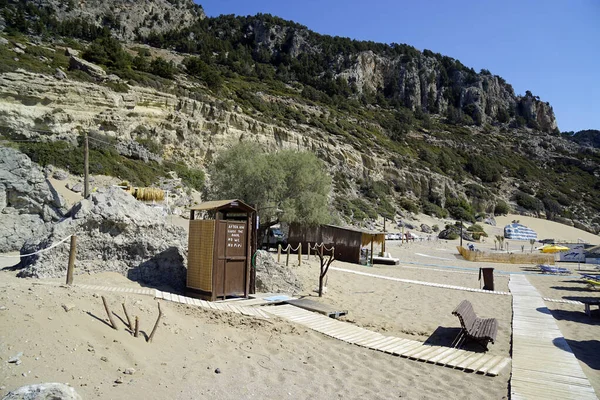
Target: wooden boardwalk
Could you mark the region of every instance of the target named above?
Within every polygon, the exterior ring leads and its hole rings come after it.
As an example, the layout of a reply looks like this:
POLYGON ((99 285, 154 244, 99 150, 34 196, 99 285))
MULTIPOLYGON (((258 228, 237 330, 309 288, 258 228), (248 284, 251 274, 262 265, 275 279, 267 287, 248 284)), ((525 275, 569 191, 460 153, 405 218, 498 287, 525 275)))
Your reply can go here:
POLYGON ((179 295, 172 293, 160 291, 155 289, 135 288, 124 288, 104 286, 94 285, 81 284, 74 285, 83 289, 115 292, 127 294, 134 294, 149 295, 159 299, 198 307, 213 310, 229 312, 266 319, 270 318, 268 314, 258 307, 245 305, 237 305, 226 302, 212 302, 179 295))
POLYGON ((411 359, 462 370, 466 372, 474 372, 491 376, 496 376, 506 367, 510 364, 510 358, 462 350, 448 347, 427 345, 418 341, 383 335, 348 323, 340 321, 290 305, 283 305, 264 308, 266 312, 287 320, 294 322, 331 337, 337 339, 371 349, 411 359))
POLYGON ((341 268, 334 267, 330 267, 330 270, 343 272, 387 280, 413 284, 440 288, 457 290, 481 293, 490 294, 510 296, 512 294, 508 292, 498 291, 492 291, 474 288, 465 287, 452 285, 441 284, 415 280, 398 278, 387 276, 374 274, 341 268))
POLYGON ((572 351, 559 329, 554 318, 551 314, 537 290, 533 287, 523 275, 510 275, 509 288, 513 295, 513 333, 512 354, 513 360, 511 382, 511 399, 597 399, 594 391, 572 351))

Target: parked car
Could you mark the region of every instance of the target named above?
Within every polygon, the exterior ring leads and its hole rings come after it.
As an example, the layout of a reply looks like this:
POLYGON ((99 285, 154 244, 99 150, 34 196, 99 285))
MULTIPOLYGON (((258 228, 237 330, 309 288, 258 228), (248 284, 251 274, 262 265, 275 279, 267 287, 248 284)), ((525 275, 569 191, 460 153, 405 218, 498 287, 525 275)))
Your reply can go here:
POLYGON ((263 241, 261 247, 264 249, 277 248, 279 244, 283 247, 287 247, 287 239, 285 235, 280 228, 270 227, 265 235, 264 234, 263 241))

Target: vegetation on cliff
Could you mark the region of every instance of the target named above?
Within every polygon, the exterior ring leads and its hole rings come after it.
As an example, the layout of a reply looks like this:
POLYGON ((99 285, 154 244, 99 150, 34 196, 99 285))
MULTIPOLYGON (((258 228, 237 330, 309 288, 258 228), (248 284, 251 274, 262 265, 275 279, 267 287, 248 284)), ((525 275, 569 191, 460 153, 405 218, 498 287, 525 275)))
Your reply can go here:
MULTIPOLYGON (((344 216, 358 220, 380 216, 392 217, 400 210, 421 211, 440 217, 451 216, 473 221, 480 212, 507 213, 509 201, 520 210, 559 220, 572 219, 591 221, 600 208, 598 135, 592 131, 559 136, 551 107, 529 92, 521 97, 501 78, 484 69, 478 73, 454 59, 426 50, 421 52, 405 44, 384 44, 320 35, 301 25, 271 16, 200 18, 177 29, 138 33, 137 44, 123 42, 115 38, 125 22, 108 13, 98 21, 80 18, 60 19, 50 7, 32 7, 30 2, 0 0, 4 20, 13 41, 21 41, 23 34, 40 36, 42 40, 61 36, 61 45, 79 49, 83 58, 103 66, 107 71, 120 77, 122 81, 102 83, 119 92, 127 92, 130 85, 150 86, 183 97, 202 99, 206 96, 222 100, 218 107, 235 108, 255 119, 286 129, 290 126, 300 126, 331 143, 346 143, 358 150, 373 149, 389 158, 388 165, 377 170, 363 157, 364 172, 361 178, 342 170, 332 171, 335 205, 344 216), (406 178, 398 173, 400 169, 449 178, 460 185, 461 191, 435 190, 417 178, 406 178), (171 51, 155 51, 138 43, 171 51), (380 80, 367 79, 367 70, 380 80), (176 85, 183 80, 194 85, 176 85)), ((0 73, 24 68, 37 72, 48 72, 48 65, 67 69, 69 59, 61 51, 51 52, 35 46, 28 46, 17 62, 10 49, 0 46, 0 73)), ((111 174, 132 174, 131 180, 152 179, 152 174, 139 173, 124 160, 111 174)), ((88 80, 92 79, 81 71, 67 71, 70 79, 88 80)), ((32 144, 28 154, 40 158, 45 150, 32 144)), ((211 176, 218 176, 220 170, 213 167, 211 176)), ((66 150, 57 147, 56 154, 64 154, 66 150)), ((203 182, 191 173, 191 181, 203 182)), ((164 172, 167 167, 152 165, 164 172)))

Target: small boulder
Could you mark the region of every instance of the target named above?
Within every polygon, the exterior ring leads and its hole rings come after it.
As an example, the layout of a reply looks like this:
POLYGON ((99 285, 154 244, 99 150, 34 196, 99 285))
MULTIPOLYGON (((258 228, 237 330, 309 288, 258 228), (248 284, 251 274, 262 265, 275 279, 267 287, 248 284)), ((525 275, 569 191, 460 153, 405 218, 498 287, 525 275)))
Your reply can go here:
POLYGON ((80 54, 81 53, 77 50, 70 48, 67 47, 65 50, 65 55, 69 57, 74 56, 74 57, 78 57, 80 54))
POLYGON ((70 188, 73 192, 79 193, 83 192, 83 185, 82 183, 78 183, 74 185, 70 188))
POLYGON ((73 388, 61 383, 45 383, 41 384, 37 384, 24 386, 8 393, 2 400, 51 400, 55 399, 68 400, 81 400, 81 398, 77 392, 73 388))
POLYGON ((71 303, 69 304, 63 304, 61 305, 65 312, 68 312, 75 308, 75 305, 71 303))
POLYGON ((132 375, 135 374, 136 370, 135 368, 127 368, 126 370, 125 368, 124 374, 128 375, 132 375))
POLYGON ((484 223, 492 226, 496 226, 496 221, 494 217, 489 217, 484 220, 484 223))
POLYGON ((74 70, 80 70, 88 74, 98 80, 102 81, 106 79, 106 72, 99 66, 90 62, 84 60, 75 56, 70 56, 69 69, 74 70))
POLYGON ((420 226, 422 232, 429 234, 433 233, 433 232, 432 228, 425 224, 421 224, 421 228, 420 226))
POLYGON ((0 37, 0 45, 5 45, 9 44, 9 41, 6 39, 2 37, 0 37))
POLYGON ((68 175, 66 171, 59 169, 57 169, 53 174, 53 178, 61 181, 64 180, 68 179, 68 175))
POLYGON ((62 80, 67 79, 67 77, 66 73, 59 68, 56 68, 55 75, 54 75, 57 79, 62 80))
POLYGON ((18 54, 24 54, 25 52, 21 49, 17 47, 15 47, 14 49, 13 47, 13 52, 17 53, 18 54))
POLYGON ((23 355, 23 352, 19 352, 18 354, 10 358, 9 357, 8 363, 14 363, 18 365, 21 363, 20 357, 23 355))

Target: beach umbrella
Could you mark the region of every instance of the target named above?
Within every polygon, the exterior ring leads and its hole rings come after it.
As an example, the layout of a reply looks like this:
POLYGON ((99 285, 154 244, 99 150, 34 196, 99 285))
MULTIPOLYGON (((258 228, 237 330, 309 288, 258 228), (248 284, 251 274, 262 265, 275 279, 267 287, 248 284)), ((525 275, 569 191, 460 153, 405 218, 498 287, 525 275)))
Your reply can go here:
POLYGON ((570 248, 568 247, 557 245, 551 245, 549 246, 545 246, 541 248, 541 252, 546 253, 556 253, 558 252, 570 250, 570 248))

